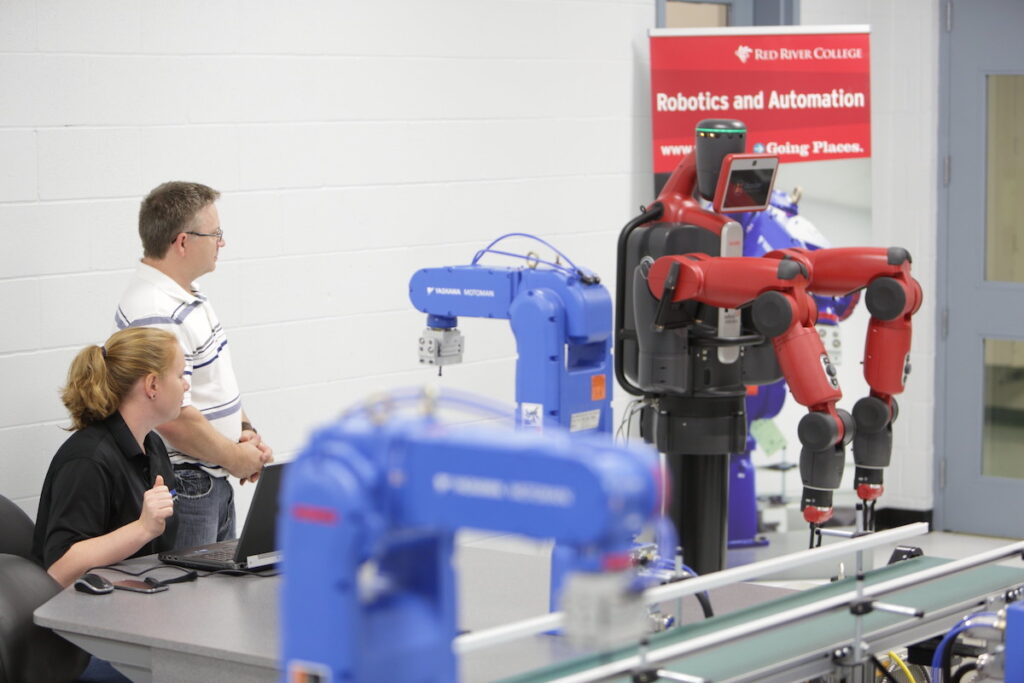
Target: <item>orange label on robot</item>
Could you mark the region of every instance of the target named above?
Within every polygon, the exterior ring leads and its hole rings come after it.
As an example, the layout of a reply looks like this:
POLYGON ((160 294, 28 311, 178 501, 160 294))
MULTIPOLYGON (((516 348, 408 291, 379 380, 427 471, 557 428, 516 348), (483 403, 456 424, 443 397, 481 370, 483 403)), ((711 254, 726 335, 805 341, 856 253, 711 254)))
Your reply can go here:
POLYGON ((600 401, 605 399, 607 395, 606 386, 606 376, 601 374, 591 376, 591 401, 600 401))

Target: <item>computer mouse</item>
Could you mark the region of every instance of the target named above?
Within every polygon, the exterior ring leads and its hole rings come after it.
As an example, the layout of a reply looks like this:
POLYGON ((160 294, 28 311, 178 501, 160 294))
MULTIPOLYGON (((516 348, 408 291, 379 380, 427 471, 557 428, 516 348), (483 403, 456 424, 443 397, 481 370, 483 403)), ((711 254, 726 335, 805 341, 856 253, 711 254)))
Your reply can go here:
POLYGON ((91 573, 87 573, 80 577, 74 582, 74 586, 77 591, 93 594, 102 594, 111 593, 114 589, 113 584, 105 578, 97 574, 91 573))

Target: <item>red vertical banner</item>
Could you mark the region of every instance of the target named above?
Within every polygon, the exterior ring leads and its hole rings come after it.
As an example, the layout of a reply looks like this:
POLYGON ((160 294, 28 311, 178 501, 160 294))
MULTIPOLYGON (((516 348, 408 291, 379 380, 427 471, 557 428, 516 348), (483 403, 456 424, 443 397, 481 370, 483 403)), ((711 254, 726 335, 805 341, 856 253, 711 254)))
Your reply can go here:
POLYGON ((783 163, 864 157, 871 155, 869 31, 865 28, 783 27, 766 32, 746 30, 654 30, 650 38, 651 66, 651 98, 655 173, 670 173, 694 143, 694 128, 700 120, 710 118, 739 119, 747 126, 747 152, 778 154, 783 163))

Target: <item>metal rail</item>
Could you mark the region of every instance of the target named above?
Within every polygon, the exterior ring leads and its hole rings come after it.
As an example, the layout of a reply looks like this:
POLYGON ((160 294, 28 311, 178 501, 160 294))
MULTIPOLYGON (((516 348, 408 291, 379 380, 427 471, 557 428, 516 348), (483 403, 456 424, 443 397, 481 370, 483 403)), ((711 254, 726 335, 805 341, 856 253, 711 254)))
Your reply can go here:
MULTIPOLYGON (((834 558, 928 533, 928 523, 915 523, 893 529, 874 533, 832 544, 713 573, 703 576, 649 589, 642 594, 646 604, 657 604, 754 578, 764 577, 792 568, 834 558)), ((564 625, 564 612, 556 612, 549 614, 464 635, 453 640, 453 649, 456 654, 463 654, 526 637, 559 629, 564 625)))
MULTIPOLYGON (((640 666, 655 667, 701 649, 718 646, 736 639, 822 613, 849 604, 858 597, 858 592, 854 590, 741 625, 646 652, 643 656, 635 655, 592 669, 555 680, 554 683, 590 683, 629 672, 640 666)), ((1024 553, 1024 540, 976 555, 884 582, 864 587, 862 595, 868 599, 998 560, 1012 555, 1024 553)))
POLYGON ((921 522, 873 533, 829 545, 801 551, 751 564, 724 570, 696 578, 656 587, 645 591, 644 598, 649 604, 660 603, 746 580, 759 578, 804 565, 847 555, 856 552, 926 534, 929 529, 928 524, 921 522))

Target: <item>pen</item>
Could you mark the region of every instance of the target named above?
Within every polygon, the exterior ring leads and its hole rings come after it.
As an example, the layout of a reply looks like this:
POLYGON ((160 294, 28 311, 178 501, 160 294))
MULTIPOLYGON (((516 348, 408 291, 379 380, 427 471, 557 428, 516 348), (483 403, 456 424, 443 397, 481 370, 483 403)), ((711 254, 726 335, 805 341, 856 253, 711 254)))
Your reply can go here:
POLYGON ((177 497, 177 491, 174 489, 170 489, 169 492, 173 500, 174 499, 177 497))

